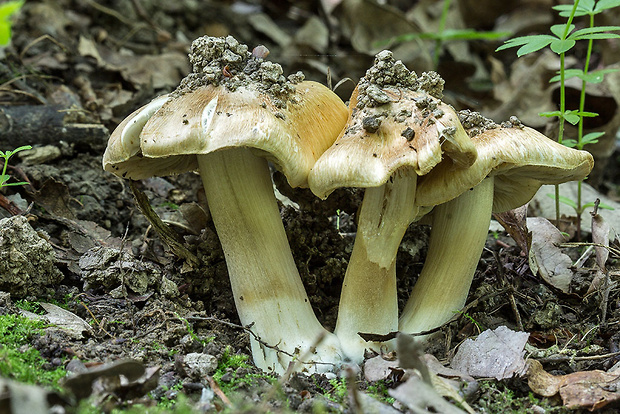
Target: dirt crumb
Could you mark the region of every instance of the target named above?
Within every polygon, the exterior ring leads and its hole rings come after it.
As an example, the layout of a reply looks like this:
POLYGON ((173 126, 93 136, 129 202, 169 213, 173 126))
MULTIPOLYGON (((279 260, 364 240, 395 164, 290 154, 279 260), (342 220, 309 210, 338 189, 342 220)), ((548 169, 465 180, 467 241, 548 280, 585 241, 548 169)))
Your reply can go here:
POLYGON ((444 80, 435 72, 424 72, 419 78, 414 71, 410 71, 400 60, 395 60, 392 52, 387 49, 378 53, 375 57, 373 66, 367 70, 365 74, 360 80, 358 87, 358 99, 357 106, 360 110, 367 106, 372 107, 376 107, 390 102, 397 101, 400 95, 397 89, 392 95, 390 89, 406 88, 411 90, 424 92, 437 99, 441 99, 444 85, 444 80))
POLYGON ((295 90, 294 86, 305 79, 302 71, 285 78, 281 65, 264 59, 270 53, 265 46, 258 46, 260 53, 253 53, 248 50, 248 46, 240 43, 233 36, 221 37, 203 36, 193 41, 190 49, 189 60, 192 66, 192 72, 182 80, 178 88, 173 92, 173 96, 179 96, 206 85, 224 85, 229 91, 234 91, 241 87, 254 89, 272 96, 274 104, 283 109, 295 90))
POLYGON ((490 129, 494 129, 500 127, 494 121, 490 119, 485 117, 479 113, 474 111, 468 110, 462 110, 458 112, 459 119, 470 137, 476 136, 490 129))

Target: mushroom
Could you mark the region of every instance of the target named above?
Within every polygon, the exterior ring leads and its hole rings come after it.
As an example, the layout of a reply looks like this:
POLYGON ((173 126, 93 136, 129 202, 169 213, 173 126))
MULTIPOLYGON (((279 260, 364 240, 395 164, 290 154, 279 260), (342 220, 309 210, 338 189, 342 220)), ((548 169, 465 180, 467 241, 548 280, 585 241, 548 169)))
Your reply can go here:
POLYGON ((466 168, 474 162, 476 155, 474 146, 461 124, 455 111, 440 100, 443 82, 436 73, 425 73, 419 78, 399 61, 395 61, 390 50, 377 53, 374 64, 360 81, 350 98, 348 123, 333 146, 322 155, 314 166, 309 177, 310 190, 323 199, 338 187, 355 187, 366 188, 358 219, 358 226, 354 246, 344 278, 335 333, 341 341, 345 353, 352 361, 361 362, 366 348, 379 351, 382 346, 393 347, 393 342, 366 341, 357 333, 387 334, 398 330, 398 312, 395 265, 397 251, 405 231, 411 223, 429 210, 415 206, 416 184, 419 176, 426 174, 444 159, 456 169, 466 168))
POLYGON ((111 135, 103 160, 104 169, 117 175, 135 180, 156 175, 167 175, 190 171, 199 171, 205 190, 212 218, 225 255, 235 303, 241 323, 249 328, 260 341, 251 335, 252 352, 255 363, 260 369, 282 373, 293 359, 309 358, 300 362, 306 371, 328 371, 343 358, 339 340, 322 327, 312 309, 291 253, 274 193, 268 160, 284 173, 291 186, 307 186, 307 175, 318 157, 331 145, 346 121, 346 105, 330 90, 317 82, 304 81, 300 74, 284 79, 280 65, 262 60, 262 55, 249 53, 246 47, 230 36, 225 38, 202 37, 192 43, 190 57, 194 70, 172 94, 157 98, 125 119, 111 135))
POLYGON ((503 212, 526 204, 543 184, 557 184, 568 181, 583 179, 593 167, 593 158, 588 152, 575 150, 559 144, 533 129, 524 126, 512 116, 511 123, 498 126, 474 113, 464 112, 462 116, 464 124, 472 133, 478 156, 473 165, 466 169, 454 169, 449 162, 443 161, 430 172, 419 180, 416 195, 416 205, 420 208, 435 206, 432 212, 432 228, 428 251, 424 266, 400 318, 399 331, 407 333, 419 333, 438 327, 447 321, 464 306, 473 277, 487 237, 492 212, 503 212), (480 121, 485 125, 480 128, 480 121))

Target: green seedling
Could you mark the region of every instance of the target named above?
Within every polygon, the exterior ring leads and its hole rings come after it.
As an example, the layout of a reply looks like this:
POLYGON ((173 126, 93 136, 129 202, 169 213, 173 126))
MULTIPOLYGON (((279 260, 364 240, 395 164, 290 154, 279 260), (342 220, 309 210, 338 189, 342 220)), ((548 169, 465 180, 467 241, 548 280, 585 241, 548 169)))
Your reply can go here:
POLYGON ((508 32, 503 32, 487 31, 483 32, 472 29, 446 29, 446 24, 452 0, 444 0, 438 28, 437 32, 433 33, 429 32, 423 33, 410 33, 390 39, 390 42, 400 43, 418 39, 434 40, 433 67, 436 71, 439 64, 439 60, 443 46, 446 42, 453 41, 493 40, 504 38, 512 34, 508 32))
POLYGON ((24 185, 29 183, 25 182, 8 183, 8 181, 11 177, 6 173, 10 157, 20 151, 32 149, 33 148, 29 145, 19 147, 12 151, 5 151, 7 152, 0 151, 0 157, 4 159, 4 165, 2 170, 2 174, 0 174, 0 188, 10 186, 24 185))
POLYGON ((11 39, 12 35, 11 27, 12 25, 12 16, 18 12, 22 6, 24 2, 21 0, 17 1, 10 1, 0 4, 0 47, 8 45, 11 39))
MULTIPOLYGON (((586 145, 595 143, 604 133, 596 132, 583 135, 583 126, 584 118, 598 116, 596 113, 585 111, 585 92, 587 83, 598 83, 603 81, 605 75, 617 69, 605 69, 594 71, 589 71, 590 63, 594 40, 611 39, 618 39, 620 35, 611 32, 620 30, 620 26, 595 26, 594 16, 612 8, 620 6, 620 0, 574 0, 573 5, 560 5, 552 7, 563 17, 567 18, 567 23, 554 25, 550 27, 551 34, 545 34, 519 37, 508 40, 505 44, 496 49, 497 51, 518 46, 517 56, 520 57, 548 47, 560 57, 560 69, 557 75, 549 81, 554 82, 560 82, 560 107, 558 111, 544 112, 539 115, 546 117, 559 117, 558 142, 570 147, 574 147, 581 150, 586 145), (566 53, 573 49, 578 41, 588 40, 587 51, 583 69, 566 69, 565 64, 566 53), (578 77, 582 82, 579 109, 567 109, 565 95, 566 91, 565 81, 573 77, 578 77), (564 140, 564 131, 565 121, 578 126, 578 138, 564 140), (589 27, 577 30, 573 23, 574 17, 589 16, 589 27)), ((579 181, 577 199, 574 207, 580 223, 581 214, 586 206, 582 206, 581 195, 581 181, 579 181)), ((563 200, 559 193, 559 188, 556 184, 555 194, 556 210, 556 223, 559 223, 560 215, 559 203, 563 200)))

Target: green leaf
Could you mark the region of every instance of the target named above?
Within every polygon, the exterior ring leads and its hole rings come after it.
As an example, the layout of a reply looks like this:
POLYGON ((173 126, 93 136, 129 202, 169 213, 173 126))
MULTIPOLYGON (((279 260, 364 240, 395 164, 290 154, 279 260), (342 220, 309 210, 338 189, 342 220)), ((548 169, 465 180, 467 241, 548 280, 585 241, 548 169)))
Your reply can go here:
POLYGON ((15 183, 11 183, 5 184, 7 183, 0 185, 5 187, 10 186, 18 186, 28 184, 27 182, 17 182, 15 183))
MULTIPOLYGON (((566 69, 564 72, 564 76, 565 80, 575 77, 581 77, 583 74, 583 70, 579 69, 566 69)), ((558 71, 558 74, 551 78, 549 82, 551 83, 560 81, 561 80, 560 71, 558 71)))
POLYGON ((10 1, 0 4, 0 21, 8 21, 8 19, 20 9, 23 4, 23 1, 10 1))
POLYGON ((551 111, 549 112, 542 112, 538 114, 539 116, 544 117, 559 117, 561 116, 561 112, 559 111, 551 111))
POLYGON ((493 40, 509 36, 512 32, 482 32, 471 29, 457 30, 459 29, 448 29, 440 33, 411 33, 398 36, 392 39, 392 41, 399 43, 410 41, 416 39, 426 39, 447 41, 462 40, 493 40))
MULTIPOLYGON (((571 206, 573 209, 577 210, 577 204, 572 200, 564 196, 559 195, 558 200, 564 204, 571 206)), ((555 200, 556 199, 555 194, 548 194, 546 195, 555 200)))
POLYGON ((589 83, 599 83, 603 81, 606 74, 616 72, 620 70, 620 69, 616 68, 607 68, 609 69, 604 69, 593 71, 583 75, 579 76, 581 79, 589 83))
MULTIPOLYGON (((611 206, 607 205, 603 203, 599 203, 598 206, 599 209, 615 210, 615 208, 611 206)), ((584 210, 595 206, 595 204, 594 202, 590 202, 585 204, 584 204, 582 208, 584 210)))
POLYGON ((5 185, 5 184, 10 178, 10 176, 8 175, 4 175, 0 174, 0 187, 6 186, 5 185))
POLYGON ((592 132, 587 134, 582 137, 581 142, 582 147, 586 145, 591 144, 598 142, 598 138, 599 138, 606 134, 603 132, 592 132))
POLYGON ((517 52, 517 56, 520 57, 537 51, 547 46, 555 40, 550 36, 548 38, 544 38, 536 39, 522 46, 517 52))
POLYGON ((561 144, 569 148, 573 148, 577 146, 577 141, 573 139, 564 139, 561 144))
POLYGON ((599 115, 600 114, 592 112, 584 111, 569 111, 572 112, 579 116, 584 117, 595 117, 599 115))
POLYGON ((10 42, 11 36, 11 25, 7 22, 0 21, 0 47, 5 46, 10 42))
MULTIPOLYGON (((568 17, 571 15, 573 7, 572 5, 558 5, 551 7, 555 10, 561 12, 558 14, 562 17, 568 17)), ((583 9, 580 4, 575 12, 574 16, 577 17, 588 15, 591 13, 587 10, 583 9)))
POLYGON ((497 48, 496 51, 498 51, 514 47, 531 44, 532 45, 539 44, 543 44, 539 48, 534 50, 535 51, 540 49, 548 45, 552 41, 556 39, 555 37, 548 35, 532 35, 530 36, 523 36, 507 40, 504 44, 497 48))
POLYGON ((611 39, 615 39, 620 38, 620 35, 611 33, 595 33, 593 34, 589 34, 578 36, 573 39, 578 40, 592 40, 611 39))
POLYGON ((620 30, 620 26, 597 26, 593 27, 590 27, 578 30, 570 35, 573 36, 580 36, 586 34, 600 33, 612 31, 616 31, 620 30))
POLYGON ((599 13, 603 11, 604 10, 620 6, 620 0, 599 0, 596 5, 595 10, 599 13))
POLYGON ((566 52, 572 48, 576 43, 576 41, 572 39, 568 39, 564 40, 556 39, 550 43, 550 47, 552 51, 558 54, 561 54, 566 52))
POLYGON ((566 111, 564 114, 564 119, 568 122, 573 125, 576 125, 580 120, 580 116, 578 115, 573 111, 566 111))
POLYGON ((566 39, 566 36, 570 33, 575 29, 575 25, 571 24, 568 29, 568 31, 566 31, 566 24, 557 24, 559 25, 554 25, 550 27, 551 32, 558 38, 561 39, 566 39))

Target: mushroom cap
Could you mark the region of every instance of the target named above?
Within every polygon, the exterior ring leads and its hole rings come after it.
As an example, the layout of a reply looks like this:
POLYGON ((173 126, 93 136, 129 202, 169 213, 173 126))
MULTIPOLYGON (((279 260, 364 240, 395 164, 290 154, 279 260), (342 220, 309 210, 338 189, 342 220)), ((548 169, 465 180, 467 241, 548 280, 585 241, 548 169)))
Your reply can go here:
POLYGON ((473 164, 476 158, 476 150, 470 138, 464 130, 454 109, 440 100, 421 90, 391 86, 381 88, 382 92, 388 96, 390 101, 378 106, 357 107, 359 93, 359 84, 353 92, 350 100, 348 121, 345 128, 341 132, 334 145, 321 156, 310 173, 309 182, 310 188, 318 197, 325 198, 338 187, 377 187, 387 182, 394 172, 400 168, 412 168, 418 176, 426 174, 444 159, 444 153, 458 168, 466 168, 473 164))
POLYGON ((117 175, 135 180, 149 177, 175 174, 198 169, 196 155, 204 155, 215 151, 238 147, 250 148, 274 163, 285 174, 291 186, 306 186, 308 173, 318 157, 331 145, 346 122, 347 110, 343 102, 327 87, 313 81, 304 81, 295 85, 295 90, 284 105, 274 103, 270 95, 249 86, 243 86, 231 91, 224 86, 206 85, 176 96, 169 95, 158 97, 126 118, 111 135, 103 159, 104 169, 117 175))
POLYGON ((416 195, 416 204, 420 206, 432 206, 444 203, 452 199, 457 195, 475 186, 488 176, 495 177, 493 211, 500 212, 516 208, 529 202, 542 184, 556 184, 585 178, 594 165, 593 156, 586 151, 571 149, 552 140, 535 130, 528 127, 496 127, 471 138, 477 149, 478 156, 472 167, 465 169, 457 169, 447 162, 440 163, 428 174, 419 180, 416 195))

